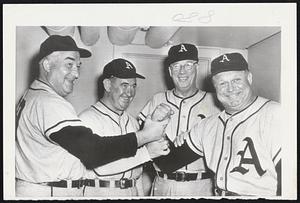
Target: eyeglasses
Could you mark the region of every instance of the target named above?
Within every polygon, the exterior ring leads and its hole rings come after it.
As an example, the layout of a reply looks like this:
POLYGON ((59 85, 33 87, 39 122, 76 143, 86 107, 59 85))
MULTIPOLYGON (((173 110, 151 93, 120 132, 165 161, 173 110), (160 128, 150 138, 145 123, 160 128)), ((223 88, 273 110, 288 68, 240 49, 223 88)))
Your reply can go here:
POLYGON ((189 63, 181 64, 177 64, 179 63, 170 66, 173 72, 178 73, 180 71, 181 67, 183 67, 185 71, 190 71, 194 68, 192 67, 198 62, 187 62, 189 63))

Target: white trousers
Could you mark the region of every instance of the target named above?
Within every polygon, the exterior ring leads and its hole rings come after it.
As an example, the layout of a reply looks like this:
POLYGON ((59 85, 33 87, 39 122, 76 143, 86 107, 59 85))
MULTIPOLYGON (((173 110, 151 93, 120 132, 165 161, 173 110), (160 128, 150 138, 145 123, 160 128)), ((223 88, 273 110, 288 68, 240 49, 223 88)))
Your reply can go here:
POLYGON ((213 196, 213 183, 211 179, 206 179, 190 181, 186 181, 182 182, 173 180, 165 179, 158 176, 156 176, 152 185, 151 194, 151 196, 213 196))
POLYGON ((82 197, 83 195, 83 187, 79 188, 64 188, 47 186, 39 184, 31 183, 26 181, 20 180, 19 181, 17 178, 15 187, 16 197, 82 197))

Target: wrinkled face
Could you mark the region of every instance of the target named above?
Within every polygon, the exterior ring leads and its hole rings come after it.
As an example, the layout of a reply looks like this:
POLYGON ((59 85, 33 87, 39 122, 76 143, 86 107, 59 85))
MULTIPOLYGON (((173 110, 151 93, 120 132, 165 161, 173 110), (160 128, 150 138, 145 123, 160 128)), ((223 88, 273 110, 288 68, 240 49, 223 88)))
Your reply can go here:
POLYGON ((176 89, 177 89, 184 92, 196 87, 196 78, 197 72, 196 70, 197 62, 193 60, 183 60, 171 64, 169 68, 170 75, 172 78, 176 89))
POLYGON ((54 52, 48 56, 46 57, 44 65, 48 70, 46 78, 47 78, 48 82, 52 87, 60 96, 65 97, 73 91, 74 81, 79 78, 79 69, 81 65, 79 52, 75 51, 61 51, 59 52, 54 52))
POLYGON ((109 79, 110 81, 110 87, 105 91, 108 91, 109 98, 111 102, 113 110, 118 111, 118 112, 126 110, 133 99, 136 93, 136 86, 137 88, 136 78, 131 78, 125 79, 113 77, 114 78, 109 79))
POLYGON ((212 77, 214 86, 215 87, 218 99, 223 105, 226 111, 233 113, 234 112, 239 111, 243 109, 250 103, 252 95, 251 85, 252 81, 252 74, 247 71, 229 71, 225 72, 221 72, 212 77))

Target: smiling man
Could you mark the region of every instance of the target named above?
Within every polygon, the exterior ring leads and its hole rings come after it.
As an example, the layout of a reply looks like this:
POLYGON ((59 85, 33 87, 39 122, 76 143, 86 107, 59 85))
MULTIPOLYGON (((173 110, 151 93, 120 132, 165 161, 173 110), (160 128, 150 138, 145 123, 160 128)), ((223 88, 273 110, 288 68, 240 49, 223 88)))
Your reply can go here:
MULTIPOLYGON (((80 117, 84 123, 92 129, 96 134, 109 136, 113 137, 119 134, 124 134, 138 131, 139 125, 136 119, 126 112, 126 110, 134 99, 136 92, 137 82, 136 78, 145 79, 145 77, 137 73, 133 64, 127 60, 120 58, 111 61, 104 67, 102 77, 100 76, 99 92, 104 87, 104 96, 95 104, 81 113, 80 117)), ((142 177, 142 169, 141 164, 161 155, 165 155, 169 153, 167 141, 163 140, 151 143, 138 149, 135 156, 121 159, 105 165, 87 171, 86 178, 86 185, 84 191, 84 196, 97 197, 143 196, 142 177)))
MULTIPOLYGON (((211 73, 214 87, 215 87, 218 99, 226 109, 218 114, 205 119, 200 122, 189 132, 178 136, 175 142, 175 146, 180 146, 181 150, 186 149, 186 153, 204 155, 209 168, 215 172, 216 195, 225 196, 236 196, 240 195, 244 196, 253 195, 261 197, 281 195, 281 136, 280 121, 281 117, 280 110, 280 106, 277 102, 255 95, 252 89, 252 75, 248 68, 248 64, 244 58, 240 53, 228 53, 220 56, 214 59, 211 64, 211 73)), ((182 166, 187 161, 182 159, 182 166)))
MULTIPOLYGON (((171 145, 178 135, 184 132, 188 132, 195 124, 204 118, 220 111, 215 104, 214 96, 210 93, 201 90, 197 88, 196 82, 198 63, 198 52, 197 47, 191 44, 183 43, 170 47, 167 59, 167 67, 174 84, 175 88, 164 92, 157 93, 150 99, 141 112, 139 117, 142 122, 154 111, 156 106, 162 103, 169 105, 174 113, 165 131, 166 136, 171 145)), ((213 176, 207 168, 203 158, 197 156, 192 158, 193 162, 182 167, 172 173, 170 173, 164 169, 177 164, 177 160, 174 156, 169 154, 170 159, 166 160, 163 156, 158 158, 154 159, 154 166, 157 175, 152 186, 151 195, 156 196, 209 196, 213 195, 212 182, 213 176)), ((185 157, 186 153, 180 153, 176 154, 181 157, 185 157)))

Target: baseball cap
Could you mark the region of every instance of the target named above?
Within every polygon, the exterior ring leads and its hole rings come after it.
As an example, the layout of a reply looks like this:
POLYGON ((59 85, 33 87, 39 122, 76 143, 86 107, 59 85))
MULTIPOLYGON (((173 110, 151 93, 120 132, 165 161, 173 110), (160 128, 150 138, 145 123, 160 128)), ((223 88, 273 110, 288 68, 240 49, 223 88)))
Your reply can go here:
POLYGON ((132 63, 127 60, 120 58, 118 58, 113 60, 104 66, 103 72, 103 76, 106 78, 113 76, 120 78, 138 78, 145 79, 145 77, 137 73, 136 74, 136 69, 132 63))
POLYGON ((195 45, 184 43, 183 43, 171 47, 169 50, 167 60, 167 64, 168 66, 173 63, 178 61, 185 60, 194 60, 198 62, 198 51, 195 45))
POLYGON ((211 63, 211 75, 213 76, 221 72, 232 71, 237 71, 248 70, 248 63, 240 53, 226 53, 228 54, 224 54, 214 59, 211 63))
POLYGON ((40 49, 39 56, 39 60, 47 56, 53 52, 56 51, 78 51, 80 55, 80 57, 85 58, 89 57, 91 56, 91 52, 85 49, 79 48, 76 44, 72 37, 68 36, 55 35, 51 35, 41 44, 40 49))

